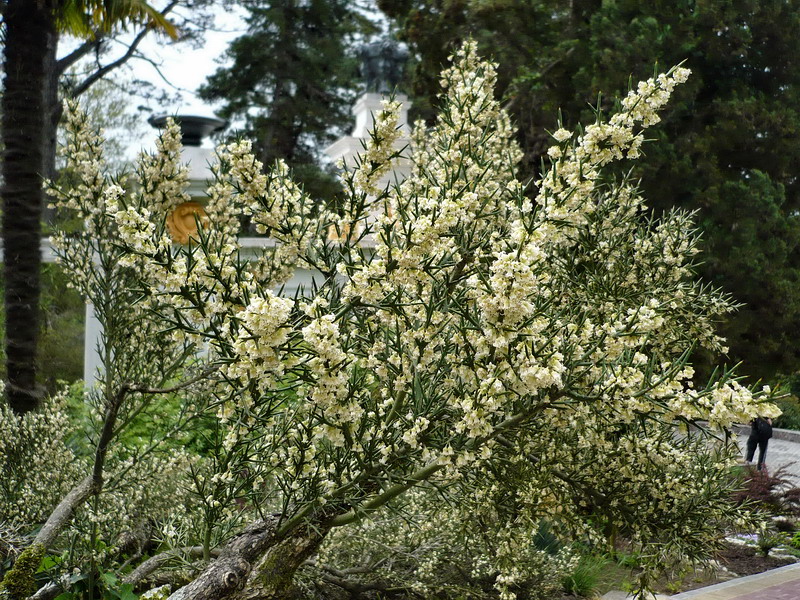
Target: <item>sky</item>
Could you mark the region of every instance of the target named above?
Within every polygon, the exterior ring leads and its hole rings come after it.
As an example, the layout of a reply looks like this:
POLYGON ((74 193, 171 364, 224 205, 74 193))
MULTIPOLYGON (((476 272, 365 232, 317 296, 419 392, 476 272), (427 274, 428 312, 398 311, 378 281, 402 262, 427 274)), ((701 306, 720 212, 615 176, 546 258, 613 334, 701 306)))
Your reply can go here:
MULTIPOLYGON (((195 90, 223 63, 219 63, 231 41, 246 32, 246 26, 243 19, 243 10, 234 8, 216 10, 214 28, 205 33, 203 47, 195 48, 186 43, 170 43, 162 37, 151 34, 138 46, 142 53, 157 63, 158 67, 144 60, 132 59, 124 66, 116 70, 114 76, 120 79, 136 79, 150 82, 158 89, 179 97, 178 101, 168 107, 162 107, 154 102, 147 102, 140 98, 131 98, 131 113, 137 113, 137 107, 141 105, 147 106, 153 112, 138 111, 144 122, 150 114, 189 114, 205 116, 213 115, 214 107, 198 98, 195 90)), ((128 158, 133 158, 141 149, 152 150, 158 132, 148 125, 132 140, 127 150, 128 158)), ((116 42, 111 45, 107 60, 122 53, 126 47, 116 42)), ((64 55, 79 42, 66 40, 60 50, 64 55)), ((207 141, 204 146, 212 145, 207 141)))
MULTIPOLYGON (((174 104, 164 107, 154 102, 146 103, 143 98, 132 97, 130 112, 138 115, 145 125, 141 131, 132 136, 126 150, 127 159, 134 159, 140 150, 153 150, 158 131, 146 124, 146 119, 152 114, 188 114, 212 117, 215 107, 197 97, 196 90, 218 68, 224 64, 224 53, 231 41, 246 33, 245 12, 241 7, 231 3, 220 4, 214 10, 214 28, 205 32, 203 46, 198 49, 187 43, 171 43, 163 36, 149 34, 139 47, 141 53, 157 64, 157 68, 145 60, 130 59, 125 65, 114 72, 116 78, 143 80, 152 83, 155 87, 179 98, 174 104), (143 104, 153 112, 137 111, 138 107, 143 104)), ((123 53, 127 49, 126 38, 123 34, 118 42, 112 40, 108 55, 103 57, 104 63, 123 53)), ((80 42, 64 40, 59 49, 62 55, 66 54, 80 42)), ((378 11, 370 10, 368 1, 362 8, 377 22, 382 22, 383 17, 378 11)), ((150 0, 154 6, 163 6, 167 0, 150 0)), ((207 139, 203 145, 210 148, 213 144, 207 139)), ((180 14, 174 19, 180 22, 180 14)), ((133 33, 127 39, 133 38, 133 33)))

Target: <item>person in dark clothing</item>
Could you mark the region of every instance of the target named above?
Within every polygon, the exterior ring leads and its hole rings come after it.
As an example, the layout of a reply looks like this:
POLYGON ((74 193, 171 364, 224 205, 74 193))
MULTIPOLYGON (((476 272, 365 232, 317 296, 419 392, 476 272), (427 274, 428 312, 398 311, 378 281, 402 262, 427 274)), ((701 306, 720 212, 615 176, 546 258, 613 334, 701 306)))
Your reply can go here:
POLYGON ((768 418, 758 417, 751 422, 751 431, 747 441, 747 449, 746 460, 749 464, 753 460, 756 448, 758 446, 759 454, 757 468, 760 472, 764 464, 769 440, 772 436, 772 421, 768 418))

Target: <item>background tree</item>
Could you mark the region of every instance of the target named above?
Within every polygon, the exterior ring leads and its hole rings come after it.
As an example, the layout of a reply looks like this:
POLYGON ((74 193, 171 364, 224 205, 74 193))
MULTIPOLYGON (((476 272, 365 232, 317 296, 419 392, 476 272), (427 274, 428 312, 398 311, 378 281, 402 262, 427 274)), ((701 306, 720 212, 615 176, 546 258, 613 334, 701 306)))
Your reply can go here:
POLYGON ((46 66, 48 57, 54 56, 57 39, 55 12, 56 2, 29 2, 6 4, 3 16, 5 31, 4 67, 5 77, 2 105, 2 138, 3 148, 2 175, 3 225, 7 372, 9 401, 16 411, 23 412, 36 408, 38 398, 35 369, 38 323, 40 251, 40 220, 44 196, 41 178, 44 163, 46 66))
POLYGON ((200 97, 210 101, 222 101, 220 115, 232 120, 240 132, 253 140, 257 157, 267 167, 280 157, 295 171, 298 180, 313 197, 331 199, 338 191, 336 179, 319 167, 320 149, 333 140, 351 121, 350 109, 358 83, 354 44, 361 34, 373 31, 376 27, 360 12, 358 4, 344 0, 279 0, 246 2, 248 33, 233 41, 225 56, 233 64, 218 69, 200 89, 200 97))
POLYGON ((2 104, 2 189, 6 340, 7 396, 14 411, 25 412, 36 407, 40 394, 36 379, 37 349, 39 332, 40 260, 41 219, 44 202, 42 179, 54 163, 57 114, 56 87, 59 70, 56 59, 59 28, 93 37, 130 24, 143 24, 148 29, 157 25, 174 34, 174 29, 159 12, 142 0, 118 2, 43 0, 26 0, 3 4, 4 66, 5 77, 2 104))
POLYGON ((800 350, 794 340, 800 327, 800 301, 796 292, 800 276, 800 189, 796 174, 800 165, 800 146, 795 142, 800 119, 797 108, 800 67, 790 59, 800 54, 800 5, 795 0, 683 2, 525 0, 521 2, 378 0, 379 7, 395 21, 418 58, 413 75, 416 106, 426 108, 437 93, 436 76, 450 48, 469 34, 499 63, 499 88, 518 127, 527 165, 535 170, 546 148, 546 131, 556 129, 558 109, 566 126, 591 117, 589 106, 595 104, 600 89, 612 96, 626 89, 625 73, 640 79, 652 71, 654 64, 672 64, 685 60, 695 76, 678 94, 669 116, 635 169, 652 207, 660 212, 676 206, 699 211, 698 222, 703 233, 705 263, 699 267, 701 274, 745 305, 722 324, 722 332, 729 340, 731 362, 745 361, 745 373, 768 378, 800 369, 800 350))

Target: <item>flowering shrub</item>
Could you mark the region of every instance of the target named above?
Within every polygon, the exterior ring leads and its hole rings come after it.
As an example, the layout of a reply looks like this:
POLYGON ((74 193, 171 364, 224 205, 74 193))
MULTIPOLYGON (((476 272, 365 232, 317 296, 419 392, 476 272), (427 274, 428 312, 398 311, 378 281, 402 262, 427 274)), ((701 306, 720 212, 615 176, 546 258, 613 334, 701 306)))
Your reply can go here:
POLYGON ((280 162, 267 172, 243 141, 220 148, 209 192, 208 218, 187 245, 174 245, 165 224, 169 210, 186 200, 186 172, 179 164, 179 134, 174 124, 165 129, 158 153, 139 162, 137 189, 127 195, 118 181, 103 176, 99 139, 87 132, 84 116, 72 111, 68 157, 82 177, 76 190, 58 192, 60 204, 86 220, 83 233, 55 240, 78 286, 121 335, 107 351, 105 407, 120 411, 146 410, 151 392, 178 378, 204 386, 184 414, 215 421, 210 451, 189 473, 199 506, 169 545, 173 553, 201 537, 199 571, 172 598, 282 597, 297 568, 318 551, 332 530, 359 522, 366 536, 390 531, 368 521, 378 511, 403 504, 403 495, 433 487, 454 500, 449 508, 424 500, 419 512, 426 520, 416 532, 394 530, 398 543, 429 550, 409 567, 426 587, 447 557, 440 544, 471 547, 469 570, 489 579, 500 597, 509 600, 536 571, 558 580, 569 557, 554 558, 531 547, 532 532, 544 517, 558 524, 560 533, 597 541, 622 531, 647 558, 641 584, 671 555, 699 559, 713 549, 723 523, 746 519, 728 502, 732 445, 711 445, 697 421, 706 419, 714 432, 778 410, 725 371, 705 386, 695 387, 687 356, 695 344, 722 351, 713 323, 733 308, 725 296, 694 280, 692 262, 697 246, 690 217, 677 211, 655 221, 630 178, 607 174, 609 164, 638 156, 645 133, 689 70, 680 67, 640 84, 622 101, 620 111, 577 132, 556 130, 548 170, 529 190, 515 172, 520 157, 508 116, 494 98, 495 66, 477 57, 474 43, 465 44, 442 76, 443 109, 431 130, 418 126, 411 151, 413 171, 404 182, 382 188, 378 183, 397 156, 397 103, 387 103, 361 161, 342 174, 345 215, 329 213, 306 196, 280 162), (240 216, 248 218, 276 243, 250 261, 236 240, 240 216), (322 273, 321 284, 291 300, 273 292, 299 265, 322 273))
POLYGON ((562 588, 562 582, 578 565, 578 557, 554 539, 546 543, 536 543, 546 526, 541 522, 529 522, 529 514, 520 514, 518 518, 510 518, 502 504, 491 505, 486 494, 479 488, 473 497, 457 495, 444 503, 434 489, 414 489, 370 518, 348 527, 333 531, 321 548, 316 561, 300 576, 311 581, 312 589, 323 584, 342 585, 337 578, 345 574, 365 590, 395 590, 427 597, 496 598, 496 587, 511 588, 525 598, 545 600, 556 597, 562 588))
MULTIPOLYGON (((121 553, 139 553, 165 522, 180 519, 181 508, 189 502, 182 487, 187 484, 186 469, 188 459, 182 452, 169 457, 134 449, 117 443, 107 458, 103 489, 93 500, 75 508, 75 517, 62 532, 57 546, 64 553, 48 562, 52 575, 68 577, 72 569, 91 571, 99 565, 115 565, 121 553)), ((91 468, 91 457, 73 438, 92 433, 76 430, 65 409, 66 391, 46 401, 40 411, 17 415, 4 406, 0 408, 0 507, 0 560, 14 559, 30 541, 25 537, 44 522, 64 498, 91 468)))
MULTIPOLYGON (((198 390, 187 389, 173 420, 134 438, 126 435, 128 429, 143 422, 157 423, 160 408, 154 405, 153 394, 170 391, 163 387, 192 371, 193 346, 163 331, 163 326, 150 318, 135 286, 138 279, 135 268, 124 261, 125 251, 114 244, 121 234, 116 221, 108 215, 105 204, 123 193, 122 182, 106 178, 101 138, 89 128, 87 117, 69 106, 67 149, 72 186, 50 188, 57 208, 81 220, 81 230, 58 232, 51 241, 71 279, 71 283, 91 304, 104 329, 99 350, 102 366, 95 383, 88 388, 80 420, 66 412, 66 393, 47 402, 41 411, 18 417, 5 407, 0 408, 0 470, 3 474, 0 495, 0 517, 4 523, 2 544, 14 554, 27 544, 40 555, 52 552, 45 560, 50 575, 64 585, 73 580, 72 568, 86 573, 90 589, 99 571, 120 565, 124 556, 137 556, 156 539, 164 536, 162 529, 174 521, 190 526, 192 498, 185 493, 190 481, 190 468, 203 469, 174 443, 167 454, 163 443, 180 436, 187 423, 199 415, 198 390)), ((149 203, 163 202, 185 183, 185 169, 161 174, 174 184, 142 184, 140 193, 149 203)), ((140 181, 148 181, 170 151, 166 148, 156 156, 142 159, 140 181)), ((19 579, 11 571, 9 581, 19 579)))
POLYGON ((0 506, 0 522, 10 530, 29 530, 37 523, 44 521, 79 476, 75 456, 66 443, 66 438, 72 431, 63 406, 65 399, 63 395, 47 399, 42 411, 17 415, 7 406, 0 406, 0 506))

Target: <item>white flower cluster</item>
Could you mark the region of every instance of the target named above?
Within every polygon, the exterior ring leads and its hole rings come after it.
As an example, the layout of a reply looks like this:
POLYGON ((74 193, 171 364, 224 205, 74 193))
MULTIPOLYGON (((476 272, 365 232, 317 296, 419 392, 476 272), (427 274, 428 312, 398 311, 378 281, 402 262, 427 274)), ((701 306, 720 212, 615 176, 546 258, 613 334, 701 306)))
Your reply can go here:
POLYGON ((392 161, 397 152, 396 143, 401 134, 398 125, 398 117, 402 106, 400 102, 395 100, 384 100, 382 108, 374 117, 374 124, 370 131, 370 137, 364 148, 364 152, 359 155, 357 164, 353 170, 347 170, 348 165, 344 165, 344 172, 345 184, 352 180, 355 189, 368 196, 379 196, 382 191, 379 186, 380 181, 389 174, 392 168, 392 161))
MULTIPOLYGON (((687 68, 677 67, 668 73, 639 84, 637 90, 631 91, 622 103, 622 111, 616 114, 607 122, 599 121, 590 125, 570 144, 573 134, 562 128, 556 131, 552 137, 560 144, 547 151, 554 163, 539 182, 539 192, 535 201, 543 207, 542 218, 553 223, 569 223, 575 225, 587 224, 587 215, 592 212, 595 205, 593 201, 601 176, 600 169, 609 163, 624 158, 638 158, 644 137, 641 131, 661 121, 657 113, 665 106, 675 86, 686 81, 691 72, 687 68)), ((547 229, 547 241, 552 244, 568 243, 568 229, 555 236, 557 228, 547 229)))
POLYGON ((256 160, 252 153, 252 144, 248 139, 217 148, 218 162, 211 166, 215 181, 207 190, 208 201, 206 205, 206 211, 214 225, 214 230, 233 239, 239 234, 240 220, 244 203, 264 195, 267 183, 261 162, 256 160))
POLYGON ((41 410, 20 415, 15 414, 6 404, 0 402, 0 472, 4 473, 0 480, 0 520, 5 526, 28 530, 43 522, 65 494, 81 478, 81 469, 76 457, 67 444, 72 428, 65 410, 68 391, 64 390, 55 397, 47 399, 41 410))
POLYGON ((163 218, 170 214, 176 207, 190 200, 187 190, 189 168, 181 161, 181 133, 179 127, 172 118, 168 118, 166 126, 162 131, 156 141, 156 149, 154 153, 142 153, 137 161, 136 178, 143 202, 153 213, 163 218))
POLYGON ((289 317, 294 304, 291 300, 279 297, 267 289, 263 297, 254 297, 239 315, 240 326, 237 337, 233 342, 232 350, 236 359, 226 366, 225 372, 228 377, 256 381, 261 391, 266 391, 283 375, 285 366, 278 348, 287 341, 289 332, 289 317))
POLYGON ((341 349, 339 328, 332 315, 325 315, 314 319, 302 329, 302 336, 312 357, 307 364, 316 382, 311 393, 310 399, 325 412, 325 417, 336 425, 357 422, 364 411, 358 404, 342 405, 341 401, 347 396, 348 388, 347 354, 341 349))

